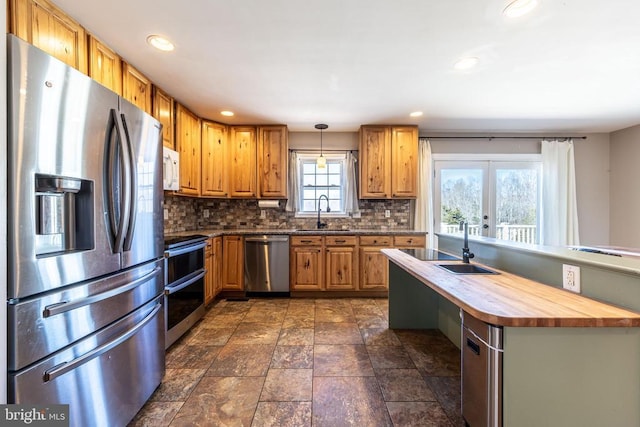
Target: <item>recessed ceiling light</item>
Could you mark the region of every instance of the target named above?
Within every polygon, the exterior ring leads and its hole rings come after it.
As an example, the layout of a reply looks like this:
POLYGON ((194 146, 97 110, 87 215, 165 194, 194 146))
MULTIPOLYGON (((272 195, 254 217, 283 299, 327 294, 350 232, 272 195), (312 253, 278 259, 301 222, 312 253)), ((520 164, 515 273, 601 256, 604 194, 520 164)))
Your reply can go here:
POLYGON ((174 44, 164 37, 159 35, 151 35, 147 37, 147 41, 150 45, 159 50, 164 51, 173 51, 175 48, 174 44))
POLYGON ((411 113, 410 112, 410 117, 420 117, 424 114, 423 113, 422 111, 416 111, 411 113))
POLYGON ((465 70, 470 69, 474 67, 478 64, 479 60, 477 57, 467 57, 459 59, 454 65, 455 70, 465 70))
POLYGON ((221 111, 220 114, 224 116, 230 117, 234 116, 234 113, 232 111, 224 110, 226 111, 221 111))
POLYGON ((538 4, 538 0, 514 0, 509 3, 503 11, 503 15, 504 15, 510 18, 514 18, 522 16, 532 11, 538 4))

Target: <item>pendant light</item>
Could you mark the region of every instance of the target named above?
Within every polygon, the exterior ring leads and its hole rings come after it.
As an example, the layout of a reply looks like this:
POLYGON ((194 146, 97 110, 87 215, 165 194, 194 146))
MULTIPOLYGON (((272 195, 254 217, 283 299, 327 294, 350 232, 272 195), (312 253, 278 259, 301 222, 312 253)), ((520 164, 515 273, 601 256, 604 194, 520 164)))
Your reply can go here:
POLYGON ((321 144, 320 151, 320 155, 317 159, 317 161, 316 165, 318 169, 324 169, 326 166, 326 159, 323 155, 322 146, 322 131, 328 128, 328 124, 317 124, 316 123, 315 128, 320 130, 321 134, 321 141, 320 139, 321 144))

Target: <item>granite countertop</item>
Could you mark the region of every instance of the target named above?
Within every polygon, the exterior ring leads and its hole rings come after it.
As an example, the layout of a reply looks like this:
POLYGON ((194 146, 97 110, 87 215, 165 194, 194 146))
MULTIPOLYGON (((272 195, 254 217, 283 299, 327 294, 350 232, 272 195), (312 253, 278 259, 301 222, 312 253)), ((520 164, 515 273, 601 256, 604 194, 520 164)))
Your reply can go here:
POLYGON ((202 234, 211 237, 227 235, 324 235, 409 235, 422 236, 427 234, 423 231, 407 230, 391 230, 369 229, 272 229, 203 229, 179 232, 167 234, 164 237, 183 236, 197 234, 202 234))

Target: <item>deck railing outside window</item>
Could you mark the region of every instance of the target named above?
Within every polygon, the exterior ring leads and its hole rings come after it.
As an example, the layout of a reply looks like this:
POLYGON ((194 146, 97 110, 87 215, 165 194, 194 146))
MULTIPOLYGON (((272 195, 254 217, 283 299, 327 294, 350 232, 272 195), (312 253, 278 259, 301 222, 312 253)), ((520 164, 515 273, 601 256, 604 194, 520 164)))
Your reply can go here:
MULTIPOLYGON (((524 225, 502 224, 496 226, 496 238, 498 239, 533 244, 537 243, 537 225, 524 225)), ((447 234, 460 234, 459 226, 455 224, 441 224, 441 232, 447 234)), ((481 236, 481 225, 473 225, 469 224, 468 231, 470 236, 481 236)))

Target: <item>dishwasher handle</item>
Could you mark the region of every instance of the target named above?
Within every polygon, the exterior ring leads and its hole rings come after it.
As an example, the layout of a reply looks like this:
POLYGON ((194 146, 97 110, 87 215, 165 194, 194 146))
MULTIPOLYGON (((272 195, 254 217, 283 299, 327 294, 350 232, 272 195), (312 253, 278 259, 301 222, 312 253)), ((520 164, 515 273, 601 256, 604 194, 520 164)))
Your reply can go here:
POLYGON ((288 242, 289 240, 288 236, 254 236, 250 237, 245 237, 245 242, 265 243, 276 242, 288 242))
POLYGON ((480 345, 472 340, 471 338, 467 338, 466 341, 467 346, 474 354, 479 355, 480 355, 480 345))

